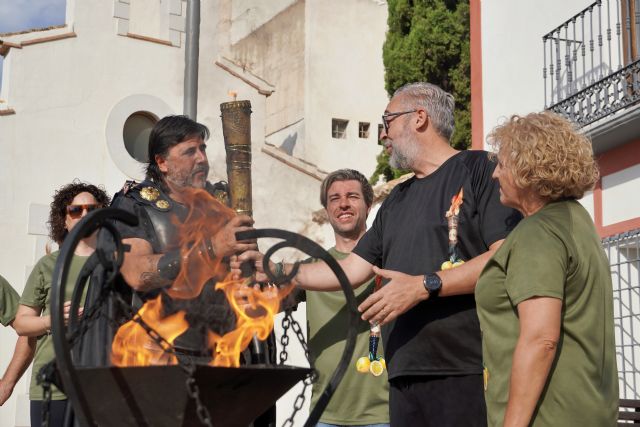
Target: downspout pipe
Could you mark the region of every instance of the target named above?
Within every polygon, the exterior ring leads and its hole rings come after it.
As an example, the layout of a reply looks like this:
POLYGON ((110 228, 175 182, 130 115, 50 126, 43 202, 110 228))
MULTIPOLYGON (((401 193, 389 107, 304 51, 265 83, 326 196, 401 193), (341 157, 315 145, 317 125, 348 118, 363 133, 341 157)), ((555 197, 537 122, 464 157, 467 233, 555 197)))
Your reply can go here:
POLYGON ((185 63, 183 109, 184 114, 193 120, 197 120, 198 82, 199 54, 200 22, 200 0, 187 0, 186 34, 185 55, 185 63))

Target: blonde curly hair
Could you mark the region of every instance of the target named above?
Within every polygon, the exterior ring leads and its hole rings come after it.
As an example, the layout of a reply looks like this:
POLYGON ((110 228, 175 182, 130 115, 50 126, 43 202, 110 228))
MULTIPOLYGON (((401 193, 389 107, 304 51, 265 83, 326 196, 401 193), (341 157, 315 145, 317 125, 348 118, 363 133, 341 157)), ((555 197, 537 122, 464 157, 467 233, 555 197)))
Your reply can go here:
POLYGON ((566 198, 581 199, 586 191, 592 189, 599 178, 599 171, 593 155, 593 150, 589 138, 579 132, 573 124, 563 117, 551 112, 546 111, 538 113, 531 113, 525 116, 514 115, 505 123, 494 128, 488 136, 487 139, 502 163, 503 167, 509 170, 513 176, 515 183, 519 188, 532 190, 543 199, 550 201, 566 198))

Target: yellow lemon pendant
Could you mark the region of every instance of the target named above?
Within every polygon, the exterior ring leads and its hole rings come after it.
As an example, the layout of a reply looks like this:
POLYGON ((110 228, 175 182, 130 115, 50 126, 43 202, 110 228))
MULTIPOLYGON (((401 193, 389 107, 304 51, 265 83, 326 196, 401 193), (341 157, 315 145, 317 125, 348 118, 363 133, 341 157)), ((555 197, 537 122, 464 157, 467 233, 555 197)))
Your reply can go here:
POLYGON ((356 363, 356 367, 357 371, 361 373, 365 373, 370 370, 370 365, 371 363, 368 357, 364 356, 358 359, 356 363))
POLYGON ((377 360, 375 360, 370 363, 369 370, 370 371, 372 375, 376 376, 376 377, 381 375, 384 371, 384 367, 381 361, 377 360))

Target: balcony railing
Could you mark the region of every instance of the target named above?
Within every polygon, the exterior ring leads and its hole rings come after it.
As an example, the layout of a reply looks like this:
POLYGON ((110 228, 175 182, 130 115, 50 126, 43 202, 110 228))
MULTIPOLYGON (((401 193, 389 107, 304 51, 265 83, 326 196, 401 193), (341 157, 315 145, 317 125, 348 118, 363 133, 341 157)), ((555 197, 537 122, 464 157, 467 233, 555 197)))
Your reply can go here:
POLYGON ((544 60, 543 71, 545 107, 566 116, 583 127, 640 101, 640 0, 598 0, 544 36, 543 41, 544 60))

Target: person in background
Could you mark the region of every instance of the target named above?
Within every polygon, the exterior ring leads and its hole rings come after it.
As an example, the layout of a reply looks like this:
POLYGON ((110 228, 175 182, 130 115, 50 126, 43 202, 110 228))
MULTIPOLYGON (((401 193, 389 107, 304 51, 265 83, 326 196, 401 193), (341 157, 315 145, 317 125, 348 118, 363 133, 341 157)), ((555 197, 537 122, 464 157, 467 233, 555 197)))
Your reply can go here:
POLYGON ((613 294, 609 265, 591 217, 577 200, 593 187, 599 176, 590 141, 565 119, 551 111, 520 116, 516 115, 490 133, 489 142, 496 150, 498 164, 493 175, 500 183, 500 201, 505 205, 520 210, 524 218, 489 261, 481 274, 475 292, 483 338, 483 357, 485 369, 485 393, 489 426, 613 426, 617 422, 618 388, 613 319, 613 294))
MULTIPOLYGON (((389 426, 388 381, 386 372, 375 372, 375 377, 369 368, 356 371, 357 361, 364 358, 369 361, 370 326, 368 322, 360 321, 354 353, 346 373, 321 416, 318 426, 324 427, 345 426, 389 426)), ((322 182, 320 199, 334 233, 335 246, 327 251, 336 259, 345 259, 366 231, 366 220, 373 201, 373 190, 366 178, 360 172, 350 169, 340 169, 329 174, 322 182)), ((335 292, 300 292, 306 299, 309 347, 315 358, 314 367, 318 373, 318 380, 312 384, 311 408, 315 405, 326 387, 345 347, 346 333, 344 326, 349 322, 344 293, 340 290, 335 292)), ((374 291, 374 279, 354 291, 359 304, 374 291)), ((381 344, 377 353, 382 354, 381 344)))
MULTIPOLYGON (((2 406, 10 397, 16 384, 26 370, 33 359, 35 348, 35 338, 23 337, 19 337, 16 343, 12 359, 0 380, 0 406, 2 406)), ((18 308, 19 300, 19 295, 10 285, 4 277, 0 276, 0 323, 4 326, 12 326, 18 308)))
MULTIPOLYGON (((53 340, 51 334, 51 317, 50 312, 52 277, 59 250, 42 257, 34 267, 26 283, 14 323, 14 327, 20 336, 37 337, 37 342, 32 372, 30 391, 30 411, 31 427, 42 426, 43 399, 43 388, 37 384, 36 378, 41 368, 54 358, 53 340)), ((50 238, 60 246, 64 239, 77 223, 88 213, 105 206, 109 203, 109 198, 105 191, 91 184, 75 181, 62 187, 55 192, 51 205, 49 218, 50 238)), ((96 232, 80 241, 75 250, 67 278, 65 310, 65 319, 69 318, 70 301, 77 277, 89 256, 96 250, 96 232)), ((52 384, 51 391, 51 401, 49 407, 49 426, 55 427, 63 425, 67 403, 66 396, 52 384)))

